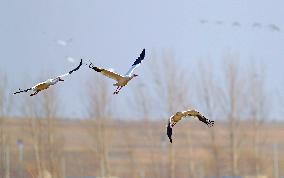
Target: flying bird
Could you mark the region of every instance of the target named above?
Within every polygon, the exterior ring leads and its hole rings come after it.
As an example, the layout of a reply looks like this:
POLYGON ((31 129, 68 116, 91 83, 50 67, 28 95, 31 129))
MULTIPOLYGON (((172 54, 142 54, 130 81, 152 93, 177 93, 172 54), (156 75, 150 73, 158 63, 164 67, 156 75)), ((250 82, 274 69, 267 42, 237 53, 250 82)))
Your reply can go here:
POLYGON ((238 22, 236 21, 232 23, 232 26, 235 27, 240 27, 242 25, 238 22))
POLYGON ((208 119, 198 112, 199 111, 193 110, 189 110, 187 111, 178 112, 170 117, 168 121, 167 130, 167 136, 168 136, 171 143, 172 143, 172 137, 173 129, 174 125, 182 119, 187 117, 190 116, 194 117, 200 119, 198 120, 204 123, 209 127, 212 127, 214 125, 214 121, 212 121, 208 119))
POLYGON ((137 58, 128 71, 125 75, 121 75, 116 73, 112 70, 109 70, 101 68, 95 66, 90 62, 89 68, 90 68, 112 79, 117 81, 118 82, 112 85, 116 86, 118 86, 117 87, 113 94, 118 94, 121 89, 128 84, 129 81, 133 79, 133 78, 138 76, 137 74, 133 74, 134 70, 140 65, 145 56, 145 49, 143 49, 143 50, 138 58, 137 58))
POLYGON ((220 20, 217 20, 215 23, 218 25, 222 25, 224 22, 220 20))
POLYGON ((263 25, 257 22, 254 22, 252 25, 252 27, 257 28, 261 28, 262 26, 263 25))
POLYGON ((205 24, 208 23, 208 20, 202 19, 200 21, 201 24, 205 24))
POLYGON ((273 24, 269 24, 268 28, 269 27, 272 31, 276 31, 279 32, 280 30, 280 29, 277 25, 273 24))
POLYGON ((54 85, 60 81, 64 81, 63 78, 63 77, 67 76, 71 74, 75 71, 79 70, 79 69, 83 63, 82 59, 81 58, 80 64, 74 69, 65 74, 59 76, 55 78, 49 79, 43 82, 39 83, 32 87, 24 90, 20 89, 19 90, 19 91, 13 93, 14 95, 19 93, 26 92, 30 91, 31 90, 35 92, 29 95, 31 96, 35 96, 33 95, 39 94, 37 93, 48 88, 52 85, 54 85))

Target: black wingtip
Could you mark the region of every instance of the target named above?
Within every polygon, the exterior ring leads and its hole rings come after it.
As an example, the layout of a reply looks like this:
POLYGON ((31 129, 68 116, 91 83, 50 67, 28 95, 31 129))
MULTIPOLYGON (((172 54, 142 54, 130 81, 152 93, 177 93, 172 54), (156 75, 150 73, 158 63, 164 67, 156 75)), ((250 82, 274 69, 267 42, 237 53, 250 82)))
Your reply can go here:
POLYGON ((132 66, 134 66, 141 63, 142 59, 143 60, 145 56, 145 47, 142 52, 141 51, 140 55, 133 64, 132 66))
POLYGON ((170 126, 170 122, 168 122, 167 129, 167 135, 171 143, 172 143, 172 127, 170 126))
POLYGON ((74 69, 70 71, 69 70, 69 74, 71 74, 75 71, 79 70, 83 63, 83 60, 81 58, 79 65, 74 69))
POLYGON ((141 53, 140 56, 143 60, 145 56, 145 48, 144 48, 141 53))
POLYGON ((207 120, 208 125, 207 123, 208 127, 213 127, 215 122, 211 120, 207 120))
POLYGON ((209 127, 213 127, 215 122, 212 120, 210 120, 206 118, 203 116, 203 117, 206 121, 207 126, 209 127))

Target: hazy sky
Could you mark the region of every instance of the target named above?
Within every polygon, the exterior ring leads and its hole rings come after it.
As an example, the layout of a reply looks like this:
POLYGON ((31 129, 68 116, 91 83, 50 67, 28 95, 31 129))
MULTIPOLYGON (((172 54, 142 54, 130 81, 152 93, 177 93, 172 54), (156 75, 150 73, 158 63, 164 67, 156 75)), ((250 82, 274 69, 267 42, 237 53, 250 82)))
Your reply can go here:
MULTIPOLYGON (((94 60, 97 65, 114 68, 119 72, 125 73, 133 61, 145 47, 148 53, 154 50, 159 53, 167 48, 173 50, 177 59, 190 66, 196 64, 199 59, 209 60, 218 67, 223 56, 229 52, 239 55, 242 63, 248 60, 253 60, 257 63, 263 64, 267 69, 268 83, 272 97, 277 98, 278 94, 284 96, 284 48, 284 14, 283 10, 284 1, 280 0, 214 0, 185 0, 181 1, 165 0, 146 0, 142 1, 128 0, 106 0, 102 1, 92 0, 24 0, 0 0, 0 57, 1 61, 0 70, 8 74, 11 89, 22 87, 25 81, 33 85, 39 81, 40 76, 52 77, 65 72, 75 65, 67 61, 67 57, 71 56, 78 61, 80 58, 94 60), (280 31, 271 30, 271 23, 280 28, 280 31), (64 40, 70 42, 65 45, 57 40, 64 40), (261 27, 253 27, 253 23, 259 23, 261 27)), ((63 101, 66 105, 64 113, 68 116, 81 117, 83 108, 82 103, 74 104, 69 101, 82 98, 79 93, 83 91, 78 86, 91 75, 90 71, 82 71, 60 86, 63 101)), ((143 74, 143 65, 147 65, 146 61, 137 72, 143 74)), ((126 92, 121 92, 120 99, 126 97, 126 92)))

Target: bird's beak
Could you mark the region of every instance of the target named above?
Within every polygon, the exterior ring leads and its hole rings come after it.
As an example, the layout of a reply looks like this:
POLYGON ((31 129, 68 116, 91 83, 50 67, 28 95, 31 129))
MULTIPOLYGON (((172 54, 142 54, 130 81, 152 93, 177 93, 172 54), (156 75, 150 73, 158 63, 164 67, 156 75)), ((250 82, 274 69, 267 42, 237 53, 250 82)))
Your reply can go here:
POLYGON ((59 81, 65 81, 63 79, 59 78, 59 81))
POLYGON ((139 75, 135 74, 134 73, 134 77, 137 77, 139 75))

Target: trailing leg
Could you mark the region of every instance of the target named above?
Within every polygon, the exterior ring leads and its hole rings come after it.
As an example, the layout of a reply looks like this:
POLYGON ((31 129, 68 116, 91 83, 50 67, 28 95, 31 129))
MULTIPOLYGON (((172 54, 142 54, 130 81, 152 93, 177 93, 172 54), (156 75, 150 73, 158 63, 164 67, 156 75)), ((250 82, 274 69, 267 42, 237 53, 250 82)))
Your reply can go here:
POLYGON ((117 95, 123 87, 122 85, 116 93, 117 95))
POLYGON ((39 91, 35 91, 37 92, 31 94, 30 96, 34 96, 34 95, 38 94, 39 91))
POLYGON ((113 94, 117 94, 117 92, 120 86, 117 86, 117 87, 113 94))

